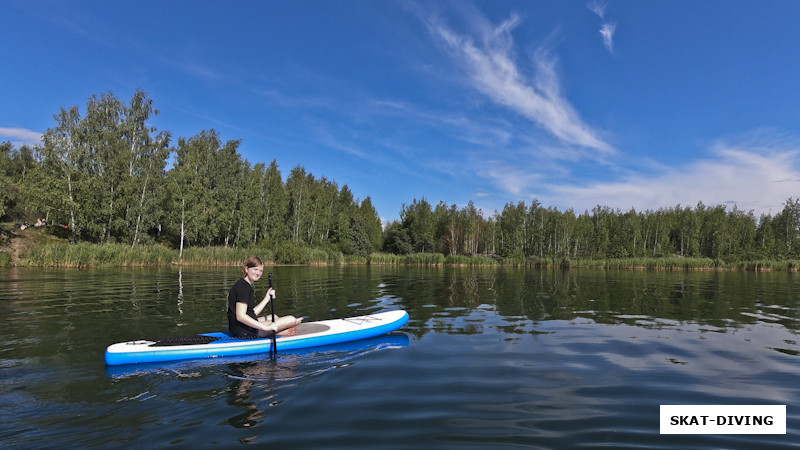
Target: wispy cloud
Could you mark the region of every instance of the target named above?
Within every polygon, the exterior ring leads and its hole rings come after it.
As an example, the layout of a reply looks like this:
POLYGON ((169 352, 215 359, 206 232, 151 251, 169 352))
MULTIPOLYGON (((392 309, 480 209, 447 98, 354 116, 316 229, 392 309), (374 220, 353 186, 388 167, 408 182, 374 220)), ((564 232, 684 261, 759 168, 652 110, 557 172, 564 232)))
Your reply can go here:
POLYGON ((41 144, 42 133, 22 128, 14 128, 0 127, 0 137, 7 138, 2 140, 9 140, 15 145, 26 145, 33 146, 41 144))
POLYGON ((514 42, 511 33, 521 22, 521 17, 513 15, 495 27, 481 16, 471 17, 473 23, 478 23, 466 34, 460 34, 434 17, 428 19, 427 24, 433 35, 437 37, 465 70, 471 86, 495 102, 514 111, 538 125, 566 145, 595 150, 599 154, 615 153, 613 147, 604 140, 597 131, 584 122, 568 100, 563 91, 556 58, 543 46, 537 49, 533 54, 534 75, 527 78, 520 69, 514 50, 514 42))
POLYGON ((574 206, 576 210, 590 209, 598 205, 602 205, 625 210, 631 208, 642 210, 679 205, 694 206, 700 201, 708 205, 735 205, 741 210, 770 214, 778 213, 786 199, 800 191, 800 146, 787 148, 781 145, 748 142, 741 144, 718 143, 711 150, 709 156, 681 167, 661 169, 649 174, 640 173, 629 176, 618 182, 597 182, 578 187, 565 185, 552 190, 553 200, 565 205, 574 206))
MULTIPOLYGON (((611 53, 614 54, 614 34, 616 30, 616 23, 608 22, 603 22, 599 31, 602 38, 604 47, 611 53)), ((601 21, 605 21, 605 16, 608 4, 595 1, 586 6, 587 8, 599 17, 601 21)))
POLYGON ((614 47, 613 38, 615 31, 616 27, 616 23, 605 23, 601 26, 600 33, 605 47, 609 52, 614 53, 614 47))
POLYGON ((460 141, 481 147, 500 146, 506 145, 513 136, 509 125, 499 118, 484 119, 478 120, 462 113, 443 110, 427 109, 403 101, 379 100, 370 101, 368 106, 364 111, 372 117, 385 117, 393 121, 395 128, 400 122, 412 124, 414 128, 427 128, 434 130, 437 134, 444 133, 460 141))
POLYGON ((51 3, 39 2, 15 2, 4 6, 17 9, 30 16, 38 20, 47 22, 73 35, 78 36, 94 43, 103 43, 102 39, 96 37, 91 30, 92 19, 79 11, 79 9, 70 4, 58 2, 51 3))
POLYGON ((519 166, 512 165, 505 161, 485 161, 485 177, 491 179, 505 192, 509 193, 518 198, 523 197, 528 197, 528 190, 533 186, 538 184, 544 179, 543 175, 519 166))
POLYGON ((595 14, 602 19, 604 19, 605 13, 608 4, 596 1, 593 1, 586 7, 595 14))

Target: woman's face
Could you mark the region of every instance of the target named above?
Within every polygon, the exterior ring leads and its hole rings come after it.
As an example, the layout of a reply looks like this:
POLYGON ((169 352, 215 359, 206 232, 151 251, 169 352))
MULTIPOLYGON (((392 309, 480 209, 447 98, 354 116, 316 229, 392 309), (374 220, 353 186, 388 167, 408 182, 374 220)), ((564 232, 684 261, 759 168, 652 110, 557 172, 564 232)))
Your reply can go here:
POLYGON ((256 266, 247 269, 245 277, 250 284, 252 284, 259 280, 262 276, 264 267, 262 266, 256 266))

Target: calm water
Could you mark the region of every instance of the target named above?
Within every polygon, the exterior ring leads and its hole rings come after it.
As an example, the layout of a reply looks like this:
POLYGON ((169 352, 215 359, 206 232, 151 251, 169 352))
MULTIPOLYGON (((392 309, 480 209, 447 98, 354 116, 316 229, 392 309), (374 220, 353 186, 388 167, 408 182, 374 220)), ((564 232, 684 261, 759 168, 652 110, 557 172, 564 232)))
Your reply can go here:
MULTIPOLYGON (((102 358, 106 346, 117 341, 185 335, 226 329, 225 297, 239 270, 0 270, 0 446, 24 448, 53 447, 225 447, 249 443, 298 448, 523 448, 628 447, 798 448, 800 440, 800 275, 790 274, 648 272, 579 270, 565 271, 340 267, 327 268, 271 267, 278 291, 277 310, 318 320, 403 308, 412 318, 400 334, 303 353, 280 354, 276 362, 264 357, 191 361, 153 366, 106 368, 102 358), (659 436, 660 404, 787 404, 787 435, 659 436)), ((267 284, 264 279, 256 291, 263 294, 267 284)))

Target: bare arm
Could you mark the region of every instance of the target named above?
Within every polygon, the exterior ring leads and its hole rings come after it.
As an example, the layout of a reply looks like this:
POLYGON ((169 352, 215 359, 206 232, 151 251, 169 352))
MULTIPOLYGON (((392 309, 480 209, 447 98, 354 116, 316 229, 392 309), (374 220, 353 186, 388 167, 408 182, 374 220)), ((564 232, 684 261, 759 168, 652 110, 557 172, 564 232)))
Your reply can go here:
POLYGON ((236 320, 241 323, 247 325, 251 327, 259 330, 270 331, 274 331, 273 327, 272 325, 268 325, 247 315, 247 304, 242 302, 236 302, 236 320))
POLYGON ((263 300, 259 304, 254 307, 254 311, 258 317, 262 312, 271 299, 275 295, 275 291, 273 288, 269 288, 263 300))

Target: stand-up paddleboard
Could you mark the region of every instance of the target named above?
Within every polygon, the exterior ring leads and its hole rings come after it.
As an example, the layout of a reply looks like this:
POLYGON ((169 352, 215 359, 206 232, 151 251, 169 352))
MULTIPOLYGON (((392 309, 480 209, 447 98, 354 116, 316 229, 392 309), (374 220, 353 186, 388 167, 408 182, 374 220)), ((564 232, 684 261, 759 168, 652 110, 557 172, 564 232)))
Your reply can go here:
MULTIPOLYGON (((189 337, 171 338, 156 341, 142 340, 118 343, 108 346, 105 355, 106 365, 114 365, 169 361, 196 358, 207 358, 244 355, 271 352, 272 337, 253 339, 237 339, 224 332, 216 332, 189 337)), ((339 343, 379 336, 398 329, 405 325, 409 319, 407 312, 399 310, 347 318, 301 323, 295 335, 277 336, 276 351, 300 349, 339 343)))
MULTIPOLYGON (((278 360, 286 363, 274 368, 284 376, 303 376, 308 373, 318 373, 320 363, 327 368, 340 366, 342 363, 369 353, 392 349, 403 348, 409 346, 409 337, 404 333, 392 332, 384 335, 334 344, 283 351, 279 353, 278 360), (300 362, 304 367, 293 374, 282 372, 296 362, 300 362)), ((247 355, 188 359, 147 363, 114 365, 105 365, 106 373, 113 378, 123 378, 131 376, 160 373, 193 373, 197 370, 230 366, 236 367, 242 365, 249 367, 255 363, 257 368, 268 364, 271 360, 262 354, 251 354, 247 355)))

